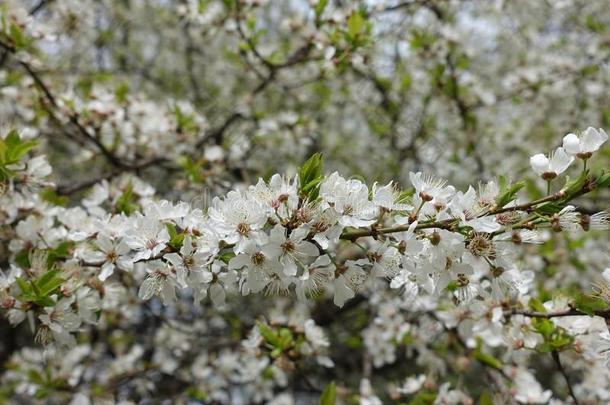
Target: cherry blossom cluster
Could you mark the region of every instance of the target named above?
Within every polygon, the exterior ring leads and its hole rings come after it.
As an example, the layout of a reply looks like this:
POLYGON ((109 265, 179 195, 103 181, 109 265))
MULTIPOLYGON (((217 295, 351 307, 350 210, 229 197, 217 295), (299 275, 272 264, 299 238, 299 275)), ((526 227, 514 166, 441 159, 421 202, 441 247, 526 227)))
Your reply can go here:
MULTIPOLYGON (((319 155, 306 162, 296 179, 273 175, 269 180, 213 199, 207 212, 183 202, 155 201, 145 186, 131 187, 140 197, 141 210, 113 213, 109 207, 125 204, 125 195, 110 197, 107 181, 96 186, 80 207, 48 207, 33 193, 51 171, 42 156, 25 161, 4 194, 3 214, 5 224, 14 223, 15 239, 8 245, 14 257, 8 275, 3 276, 3 305, 13 325, 28 319, 37 327, 37 341, 75 344, 73 333, 84 324, 96 322, 96 313, 111 299, 114 281, 126 272, 139 286, 138 298, 146 301, 157 295, 167 306, 176 301, 178 294, 187 290, 197 304, 208 296, 215 305, 222 306, 228 293, 295 295, 300 301, 329 292, 339 308, 376 279, 388 279, 390 287, 400 293, 407 303, 426 295, 438 300, 450 296, 457 305, 466 305, 476 298, 493 297, 498 300, 528 293, 534 274, 520 269, 516 259, 523 244, 543 243, 545 228, 556 231, 607 230, 610 223, 608 211, 588 215, 580 213, 567 201, 600 185, 585 172, 558 191, 531 203, 519 204, 515 197, 519 186, 492 181, 462 191, 433 176, 410 172, 411 191, 401 191, 392 184, 367 186, 362 180, 342 178, 338 173, 322 176, 319 155), (348 250, 356 248, 355 259, 342 259, 348 250), (21 218, 23 209, 35 211, 21 218)), ((589 127, 580 138, 572 134, 565 137, 566 150, 586 160, 608 138, 604 132, 589 127)), ((563 172, 573 159, 560 147, 541 174, 545 179, 563 172)), ((532 166, 538 171, 540 155, 532 156, 532 166)))
POLYGON ((546 2, 383 0, 360 2, 290 0, 280 7, 270 0, 3 0, 0 11, 0 403, 130 404, 147 402, 293 405, 303 403, 339 404, 610 403, 610 258, 607 251, 610 216, 607 134, 592 127, 559 137, 571 128, 608 125, 608 7, 604 0, 546 2))

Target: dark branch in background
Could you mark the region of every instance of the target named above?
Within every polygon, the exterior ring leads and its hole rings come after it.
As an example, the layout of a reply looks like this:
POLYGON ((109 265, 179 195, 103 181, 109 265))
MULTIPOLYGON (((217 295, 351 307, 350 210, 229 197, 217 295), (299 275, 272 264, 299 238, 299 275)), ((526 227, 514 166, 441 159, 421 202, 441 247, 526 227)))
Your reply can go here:
POLYGON ((212 139, 216 145, 220 145, 223 141, 225 132, 232 124, 241 119, 245 118, 240 112, 234 112, 228 116, 222 124, 216 128, 212 130, 196 143, 196 148, 199 149, 203 147, 207 143, 208 139, 212 139))
MULTIPOLYGON (((313 44, 311 40, 307 40, 307 42, 299 48, 294 51, 284 62, 279 63, 275 63, 268 60, 258 51, 253 40, 245 34, 241 26, 239 14, 236 16, 238 32, 242 39, 247 42, 250 49, 257 59, 264 65, 267 70, 267 74, 263 76, 250 95, 253 97, 265 90, 276 78, 279 71, 307 61, 310 53, 313 48, 313 44)), ((217 145, 222 145, 226 132, 233 124, 242 119, 248 119, 243 114, 235 110, 216 128, 212 130, 196 143, 196 148, 200 149, 206 145, 210 139, 217 145)), ((261 72, 253 68, 259 77, 261 72)))
POLYGON ((553 359, 558 369, 564 378, 566 382, 570 396, 571 396, 575 404, 575 405, 579 405, 579 402, 573 390, 572 386, 570 382, 569 377, 560 360, 559 354, 557 350, 553 350, 551 354, 552 354, 553 359))
MULTIPOLYGON (((135 171, 160 163, 167 162, 166 158, 154 158, 150 160, 142 162, 131 162, 122 160, 114 154, 94 135, 81 123, 79 114, 74 111, 64 111, 67 116, 68 120, 76 130, 81 139, 91 144, 97 148, 108 162, 113 166, 124 171, 135 171)), ((56 98, 49 88, 44 82, 40 76, 32 67, 29 63, 16 58, 17 63, 22 67, 34 82, 35 86, 43 95, 47 103, 41 103, 49 115, 59 126, 63 125, 62 119, 57 115, 55 110, 62 110, 56 98)), ((11 45, 0 41, 0 46, 10 53, 14 53, 17 51, 11 45)), ((72 140, 77 140, 75 135, 68 131, 65 134, 72 140)), ((116 171, 108 175, 110 178, 120 174, 116 171)))
POLYGON ((425 98, 424 108, 422 112, 422 119, 418 128, 413 135, 410 141, 404 146, 399 146, 399 138, 400 134, 397 129, 400 119, 401 112, 404 107, 405 100, 402 96, 399 103, 393 100, 389 90, 382 80, 373 73, 368 73, 361 70, 356 67, 351 66, 353 72, 358 76, 372 83, 381 98, 379 105, 381 109, 388 117, 390 122, 389 127, 384 136, 390 138, 391 150, 396 152, 396 160, 399 165, 408 158, 412 158, 416 165, 420 160, 415 147, 416 141, 425 134, 425 127, 424 123, 427 107, 429 103, 430 97, 425 98))
MULTIPOLYGON (((547 319, 559 317, 574 316, 592 316, 589 314, 581 311, 575 308, 570 308, 569 310, 553 312, 540 312, 514 309, 504 312, 505 316, 518 315, 522 315, 527 317, 536 318, 543 318, 547 319)), ((593 315, 601 317, 605 319, 610 319, 610 308, 600 310, 593 311, 593 315)))
MULTIPOLYGON (((79 120, 79 115, 72 111, 67 113, 68 120, 77 130, 81 136, 96 147, 113 166, 124 168, 128 168, 132 165, 123 162, 104 146, 102 142, 88 131, 79 120)), ((23 68, 34 82, 36 88, 41 92, 49 105, 42 103, 46 110, 56 122, 61 122, 61 120, 56 114, 54 110, 60 110, 61 108, 56 98, 37 73, 30 64, 24 61, 17 59, 17 63, 23 68)), ((10 45, 0 41, 1 46, 11 53, 15 53, 16 49, 10 45)))
POLYGON ((190 33, 190 21, 187 20, 183 26, 182 30, 185 38, 185 65, 190 84, 192 88, 192 92, 194 99, 195 105, 201 105, 204 101, 199 83, 194 68, 195 63, 194 58, 196 50, 195 44, 190 33))
MULTIPOLYGON (((39 12, 43 10, 45 6, 53 2, 55 0, 42 0, 30 9, 28 13, 30 16, 34 16, 39 12)), ((10 52, 7 48, 0 55, 0 68, 2 68, 8 59, 10 52)))
POLYGON ((49 4, 54 2, 56 0, 40 0, 36 5, 29 10, 29 15, 32 16, 36 15, 38 12, 42 11, 43 8, 49 4))
POLYGON ((476 126, 475 118, 469 107, 463 99, 460 92, 458 79, 454 63, 450 52, 445 59, 450 73, 450 84, 451 96, 457 107, 462 124, 462 128, 466 134, 467 140, 467 152, 472 155, 475 160, 477 167, 477 171, 484 174, 485 170, 483 160, 477 151, 476 126))
MULTIPOLYGON (((453 338, 464 351, 466 355, 470 356, 474 353, 474 349, 470 348, 460 335, 458 329, 455 327, 451 328, 446 325, 436 314, 432 312, 428 312, 429 316, 440 324, 448 335, 453 338)), ((499 368, 495 368, 491 366, 487 363, 482 361, 478 361, 484 368, 485 370, 496 383, 500 389, 504 388, 500 381, 496 381, 492 374, 495 372, 499 373, 502 377, 508 381, 512 382, 512 380, 503 369, 499 368)))
POLYGON ((370 10, 368 13, 369 16, 373 16, 396 11, 414 6, 421 5, 430 1, 428 0, 412 0, 410 1, 406 1, 395 4, 396 5, 387 6, 383 8, 370 10))
MULTIPOLYGON (((445 61, 449 70, 450 90, 450 96, 457 108, 462 124, 462 128, 466 135, 468 143, 467 148, 468 154, 472 155, 476 163, 478 172, 483 174, 485 169, 483 161, 476 148, 477 141, 476 136, 476 125, 474 113, 471 111, 471 107, 464 100, 460 92, 456 68, 452 55, 451 47, 446 56, 445 61)), ((424 1, 420 4, 429 9, 437 18, 440 22, 445 22, 447 18, 444 10, 439 7, 434 1, 424 1)))
MULTIPOLYGON (((59 195, 70 195, 76 193, 94 185, 104 180, 108 181, 126 172, 136 172, 155 165, 162 165, 170 161, 164 158, 155 158, 138 165, 130 167, 128 170, 123 170, 117 169, 90 179, 83 181, 79 183, 60 185, 56 188, 56 193, 59 195)), ((173 167, 165 167, 169 170, 177 170, 173 167)))

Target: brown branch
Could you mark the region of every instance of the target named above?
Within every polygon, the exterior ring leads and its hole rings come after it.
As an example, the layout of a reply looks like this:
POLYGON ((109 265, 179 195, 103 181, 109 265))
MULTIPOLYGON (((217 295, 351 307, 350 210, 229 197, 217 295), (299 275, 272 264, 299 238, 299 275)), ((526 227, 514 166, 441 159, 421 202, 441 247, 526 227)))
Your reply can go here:
POLYGON ((110 180, 121 175, 129 171, 138 171, 156 165, 161 165, 166 162, 168 162, 168 160, 164 158, 155 158, 135 166, 133 166, 125 170, 115 170, 81 182, 80 183, 59 185, 55 190, 58 195, 67 196, 76 193, 94 185, 104 180, 110 180))
POLYGON ((566 382, 570 396, 571 396, 575 404, 575 405, 579 405, 579 402, 574 392, 567 373, 560 360, 559 354, 557 350, 553 350, 552 352, 552 356, 558 369, 564 378, 566 382))
MULTIPOLYGON (((407 231, 411 225, 404 225, 393 227, 381 228, 359 229, 358 230, 346 231, 341 234, 340 239, 349 240, 353 241, 361 237, 373 236, 381 234, 387 234, 407 231)), ((415 230, 428 229, 434 228, 441 229, 452 230, 455 224, 458 219, 452 218, 447 220, 428 222, 422 222, 415 227, 415 230)))
MULTIPOLYGON (((277 64, 271 64, 269 67, 269 72, 267 76, 259 82, 250 95, 254 96, 258 94, 271 84, 276 77, 277 72, 282 69, 296 65, 305 61, 313 47, 312 41, 308 41, 308 42, 296 50, 285 62, 277 64)), ((221 125, 207 134, 195 144, 196 149, 200 149, 207 143, 208 139, 212 139, 216 145, 222 144, 225 134, 229 127, 239 120, 248 118, 237 111, 233 111, 224 121, 221 125)))
POLYGON ((605 319, 610 319, 610 307, 602 310, 597 310, 592 313, 595 315, 591 315, 575 308, 571 308, 563 311, 549 312, 541 312, 525 310, 520 310, 516 309, 505 311, 504 315, 509 317, 512 315, 521 315, 532 318, 542 318, 549 319, 558 317, 575 316, 597 316, 601 317, 605 319))
MULTIPOLYGON (((135 164, 124 162, 116 156, 95 136, 90 133, 80 121, 79 115, 74 111, 66 111, 69 122, 76 128, 78 132, 85 140, 94 145, 113 166, 126 169, 134 167, 135 164)), ((54 120, 61 123, 62 121, 56 114, 55 110, 60 110, 61 108, 56 98, 40 76, 29 63, 16 58, 17 62, 26 72, 34 82, 35 86, 43 95, 47 102, 50 106, 43 103, 43 106, 54 120)), ((0 45, 11 54, 15 54, 17 50, 11 45, 0 41, 0 45)))
MULTIPOLYGON (((381 234, 385 234, 401 232, 405 231, 409 229, 409 224, 399 226, 383 228, 376 228, 372 227, 365 229, 361 229, 344 231, 340 237, 341 239, 350 240, 354 240, 361 237, 374 236, 381 234)), ((526 203, 510 207, 499 208, 488 211, 480 217, 511 211, 528 211, 536 206, 546 202, 559 200, 566 197, 566 193, 561 191, 543 198, 526 203)), ((459 222, 460 218, 450 218, 450 219, 439 221, 431 221, 419 223, 415 228, 415 230, 434 228, 440 229, 453 230, 459 222)), ((571 195, 568 201, 592 191, 596 188, 596 184, 595 180, 588 180, 579 191, 571 195)), ((502 233, 501 230, 496 233, 502 233)))

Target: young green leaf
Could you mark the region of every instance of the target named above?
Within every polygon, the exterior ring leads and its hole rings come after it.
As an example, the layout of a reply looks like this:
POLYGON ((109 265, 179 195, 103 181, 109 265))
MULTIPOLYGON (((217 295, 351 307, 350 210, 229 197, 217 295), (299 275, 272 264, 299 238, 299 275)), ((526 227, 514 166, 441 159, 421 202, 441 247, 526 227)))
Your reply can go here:
POLYGON ((332 381, 325 387, 319 399, 319 405, 334 405, 336 401, 336 385, 334 381, 332 381))
POLYGON ((320 19, 328 3, 328 0, 319 0, 315 7, 315 11, 316 19, 317 23, 319 24, 320 19))
POLYGON ((527 184, 523 181, 515 182, 517 183, 507 184, 505 180, 503 185, 501 180, 500 185, 501 188, 498 196, 496 199, 496 203, 497 207, 501 208, 505 206, 509 203, 515 200, 519 191, 527 184))
POLYGON ((323 167, 322 155, 320 153, 316 153, 309 158, 300 168, 298 172, 299 182, 299 193, 302 198, 307 198, 310 200, 314 200, 318 197, 319 191, 319 185, 323 179, 322 171, 323 167))
POLYGON ((495 369, 500 370, 502 369, 502 362, 490 354, 484 353, 479 350, 477 350, 474 354, 474 358, 480 362, 495 369))

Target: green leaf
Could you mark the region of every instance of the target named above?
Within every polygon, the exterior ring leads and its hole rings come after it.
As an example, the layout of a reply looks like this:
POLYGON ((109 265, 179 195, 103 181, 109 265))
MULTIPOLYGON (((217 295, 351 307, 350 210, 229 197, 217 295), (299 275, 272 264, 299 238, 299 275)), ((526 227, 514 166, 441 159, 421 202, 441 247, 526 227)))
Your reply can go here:
POLYGON ((608 306, 605 301, 599 298, 589 295, 580 293, 575 299, 573 303, 576 308, 580 311, 585 313, 591 316, 595 315, 595 311, 605 310, 608 306))
POLYGON ((328 3, 328 0, 319 0, 315 7, 315 11, 316 19, 317 23, 319 24, 320 19, 328 3))
POLYGON ((31 266, 29 258, 29 253, 30 253, 28 249, 23 249, 15 255, 15 261, 22 269, 26 269, 30 267, 31 266))
POLYGON ((336 401, 336 385, 334 381, 332 381, 325 387, 319 399, 319 405, 334 405, 336 401))
POLYGON ((570 180, 569 176, 566 177, 566 182, 562 190, 566 195, 562 200, 566 201, 572 198, 573 195, 581 191, 588 177, 588 171, 583 171, 576 179, 570 180))
POLYGON ((183 168, 186 173, 188 180, 192 182, 198 183, 202 183, 205 179, 205 177, 202 173, 202 169, 204 162, 203 160, 198 160, 196 161, 187 156, 181 156, 178 160, 178 164, 183 168))
POLYGON ((11 130, 7 136, 4 140, 5 146, 4 159, 3 164, 13 164, 18 163, 25 154, 30 150, 37 145, 37 141, 22 141, 19 135, 16 130, 11 130))
POLYGON ((347 23, 348 33, 352 38, 356 38, 360 34, 363 29, 365 24, 365 20, 361 14, 357 12, 355 12, 348 18, 347 23))
POLYGON ((19 277, 18 276, 15 280, 20 289, 23 294, 27 295, 31 295, 32 293, 32 289, 29 283, 19 277))
POLYGON ((291 331, 287 328, 282 328, 279 332, 279 339, 278 343, 280 348, 282 349, 286 349, 292 346, 293 342, 293 335, 291 331))
POLYGON ((365 45, 368 41, 368 34, 370 31, 370 22, 366 20, 365 14, 356 11, 351 14, 347 21, 347 30, 345 33, 345 40, 349 42, 352 47, 355 48, 365 45))
POLYGON ((500 209, 516 199, 518 193, 526 184, 523 180, 512 184, 508 184, 504 178, 500 178, 500 186, 501 188, 498 196, 496 199, 496 204, 500 209))
POLYGON ((185 236, 185 233, 178 233, 174 224, 168 223, 166 225, 170 238, 169 245, 175 249, 178 250, 182 247, 185 236))
POLYGON ((5 180, 15 175, 15 172, 7 166, 19 163, 23 156, 31 149, 37 145, 37 142, 33 141, 22 141, 19 135, 15 130, 11 130, 4 139, 0 138, 0 180, 5 180))
POLYGON ((408 73, 407 73, 402 76, 400 83, 400 90, 401 92, 405 92, 410 89, 412 82, 412 76, 408 73))
POLYGON ((588 15, 586 18, 585 23, 586 27, 590 30, 598 34, 604 33, 605 26, 606 25, 595 16, 593 15, 588 15))
POLYGON ((207 392, 202 389, 195 386, 190 386, 185 392, 187 396, 188 396, 199 401, 205 402, 207 399, 207 392))
POLYGON ((174 112, 176 117, 178 132, 193 132, 197 130, 197 124, 194 115, 185 113, 181 110, 179 106, 176 105, 174 108, 174 112))
POLYGON ((37 385, 44 385, 45 383, 45 378, 37 370, 33 369, 29 369, 28 371, 27 369, 27 374, 29 381, 37 385))
POLYGON ((448 291, 452 292, 457 290, 458 286, 457 281, 455 280, 450 280, 445 288, 448 291))
POLYGON ((536 318, 531 321, 533 327, 535 331, 543 336, 547 341, 555 331, 555 326, 550 320, 543 318, 536 318))
POLYGON ((408 405, 431 405, 435 402, 437 395, 435 392, 426 390, 422 390, 417 393, 417 394, 412 400, 408 402, 408 405))
POLYGON ((488 391, 484 391, 479 398, 478 403, 478 405, 493 405, 493 400, 491 395, 488 391))
POLYGON ((223 253, 218 257, 223 263, 228 264, 231 259, 237 255, 232 251, 227 251, 223 253))
POLYGON ((133 192, 133 186, 131 182, 127 186, 124 191, 118 199, 116 203, 116 210, 120 213, 124 213, 128 216, 135 212, 137 208, 135 202, 135 198, 133 192))
POLYGON ((610 173, 605 173, 598 178, 595 183, 596 187, 601 188, 610 187, 610 173))
POLYGON ((272 350, 270 353, 271 357, 275 359, 280 357, 282 353, 282 352, 281 348, 277 347, 273 349, 272 350))
POLYGON ((549 201, 538 206, 535 211, 536 213, 548 216, 559 212, 563 207, 561 203, 552 201, 549 201))
POLYGON ((36 287, 38 288, 39 292, 38 297, 45 298, 52 294, 62 285, 65 280, 59 276, 60 271, 56 269, 48 271, 39 278, 35 283, 36 287))
POLYGON ((116 100, 120 103, 124 103, 127 101, 127 97, 129 92, 129 87, 127 83, 123 82, 123 83, 118 84, 116 88, 115 89, 115 94, 116 100))
POLYGON ((70 258, 72 255, 72 251, 74 247, 75 243, 71 241, 67 241, 61 243, 56 247, 48 251, 47 261, 47 265, 50 269, 56 262, 70 258))
POLYGON ((69 198, 65 196, 61 196, 56 193, 52 188, 44 188, 40 193, 40 197, 45 201, 53 205, 58 206, 66 207, 69 202, 69 198))
POLYGON ((24 48, 28 45, 27 37, 23 33, 23 32, 19 26, 15 24, 10 24, 9 31, 10 29, 10 34, 13 44, 17 50, 24 48))
POLYGON ((474 354, 474 358, 482 363, 495 369, 500 370, 502 369, 502 364, 500 360, 489 354, 481 352, 480 350, 476 350, 474 354))
POLYGON ((256 322, 260 333, 267 343, 276 348, 280 346, 280 341, 279 337, 275 331, 270 327, 264 323, 260 322, 256 322))
POLYGON ((563 350, 570 346, 574 340, 573 337, 567 334, 564 329, 559 329, 558 327, 558 332, 552 336, 552 339, 550 340, 550 344, 553 349, 559 351, 563 350))
POLYGON ((319 185, 323 179, 322 171, 323 165, 322 156, 320 153, 316 153, 309 158, 300 168, 298 172, 299 182, 299 193, 302 198, 308 198, 309 200, 313 200, 317 199, 319 192, 319 185))
POLYGON ((44 273, 36 282, 36 283, 39 288, 42 288, 54 278, 59 274, 59 270, 55 269, 53 269, 44 273))
POLYGON ((32 300, 32 302, 39 306, 44 307, 51 307, 55 305, 55 301, 49 297, 44 297, 40 298, 37 298, 32 300))

